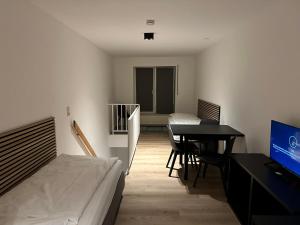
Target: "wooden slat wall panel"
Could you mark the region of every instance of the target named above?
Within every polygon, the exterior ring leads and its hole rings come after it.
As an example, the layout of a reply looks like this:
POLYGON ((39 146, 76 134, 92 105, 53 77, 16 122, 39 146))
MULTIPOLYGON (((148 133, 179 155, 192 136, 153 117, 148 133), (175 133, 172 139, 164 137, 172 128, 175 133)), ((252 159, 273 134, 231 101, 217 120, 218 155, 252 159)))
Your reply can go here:
POLYGON ((53 117, 51 117, 7 132, 0 134, 0 196, 34 173, 40 168, 55 158, 57 153, 56 150, 55 125, 55 121, 53 117))
POLYGON ((220 121, 220 106, 213 103, 208 102, 200 99, 198 99, 198 117, 201 119, 213 119, 219 121, 220 121))

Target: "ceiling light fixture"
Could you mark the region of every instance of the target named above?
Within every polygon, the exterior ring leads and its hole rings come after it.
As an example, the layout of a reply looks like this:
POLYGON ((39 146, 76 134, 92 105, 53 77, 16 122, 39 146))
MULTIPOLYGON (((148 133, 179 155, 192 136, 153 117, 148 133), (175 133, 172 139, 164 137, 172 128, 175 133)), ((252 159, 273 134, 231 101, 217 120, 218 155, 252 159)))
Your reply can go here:
POLYGON ((144 33, 144 40, 154 40, 154 33, 152 32, 146 32, 148 33, 144 33))

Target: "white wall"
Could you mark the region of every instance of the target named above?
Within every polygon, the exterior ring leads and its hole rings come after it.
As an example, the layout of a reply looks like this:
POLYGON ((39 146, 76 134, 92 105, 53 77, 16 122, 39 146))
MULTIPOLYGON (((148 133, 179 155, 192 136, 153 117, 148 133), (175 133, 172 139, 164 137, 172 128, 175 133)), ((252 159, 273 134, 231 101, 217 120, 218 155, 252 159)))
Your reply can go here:
POLYGON ((194 87, 195 77, 195 56, 179 56, 177 57, 115 57, 113 60, 113 74, 114 80, 113 84, 114 94, 114 98, 115 102, 120 103, 134 103, 134 80, 133 82, 134 67, 153 66, 174 66, 178 65, 179 83, 179 90, 178 97, 176 94, 175 105, 175 112, 183 112, 194 113, 196 112, 195 93, 194 87))
POLYGON ((92 145, 99 155, 109 155, 109 150, 107 146, 108 133, 107 104, 111 97, 111 58, 85 39, 44 13, 39 9, 25 1, 11 0, 3 0, 0 4, 0 100, 1 107, 0 114, 0 132, 51 116, 55 116, 56 120, 57 144, 59 153, 84 154, 71 134, 70 123, 72 119, 76 119, 92 145), (66 106, 71 106, 71 117, 66 117, 66 106))
POLYGON ((231 125, 243 132, 246 136, 247 148, 249 152, 262 152, 268 155, 269 149, 270 120, 273 119, 295 125, 300 126, 300 46, 299 42, 300 38, 300 30, 299 26, 300 16, 300 1, 294 0, 281 1, 281 2, 261 15, 258 16, 238 30, 233 34, 214 46, 209 48, 199 55, 197 62, 197 68, 198 72, 196 88, 197 92, 196 96, 216 103, 221 105, 222 122, 231 125))

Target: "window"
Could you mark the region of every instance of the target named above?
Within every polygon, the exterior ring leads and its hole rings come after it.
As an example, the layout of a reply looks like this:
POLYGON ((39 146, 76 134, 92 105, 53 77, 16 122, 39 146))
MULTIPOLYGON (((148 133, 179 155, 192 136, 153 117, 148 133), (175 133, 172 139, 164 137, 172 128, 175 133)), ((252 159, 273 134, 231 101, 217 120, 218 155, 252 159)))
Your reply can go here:
POLYGON ((175 106, 175 87, 176 67, 172 66, 165 66, 161 67, 139 67, 135 68, 135 102, 141 105, 141 112, 145 112, 161 114, 169 114, 174 112, 175 106))

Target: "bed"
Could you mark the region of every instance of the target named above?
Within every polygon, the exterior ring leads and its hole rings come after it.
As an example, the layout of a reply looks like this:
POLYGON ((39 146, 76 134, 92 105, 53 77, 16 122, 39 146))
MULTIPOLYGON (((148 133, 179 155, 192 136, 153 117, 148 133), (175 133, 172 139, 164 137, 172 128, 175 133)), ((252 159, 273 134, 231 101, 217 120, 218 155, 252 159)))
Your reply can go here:
POLYGON ((198 99, 198 103, 197 110, 198 108, 197 116, 193 114, 187 113, 174 113, 169 115, 168 122, 170 124, 181 124, 196 125, 200 124, 202 118, 203 119, 211 119, 215 120, 220 121, 220 106, 210 102, 200 99, 198 99))
POLYGON ((77 156, 61 155, 57 157, 55 130, 55 119, 52 117, 0 134, 0 224, 3 225, 7 224, 11 225, 18 224, 43 224, 98 225, 110 225, 114 224, 120 204, 125 183, 125 177, 122 171, 122 164, 120 160, 111 158, 94 158, 86 156, 77 156))

